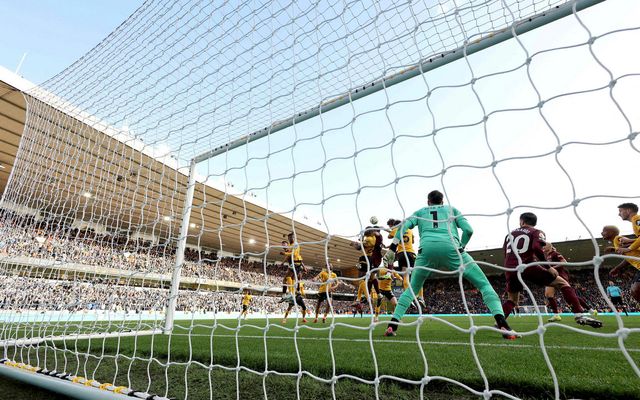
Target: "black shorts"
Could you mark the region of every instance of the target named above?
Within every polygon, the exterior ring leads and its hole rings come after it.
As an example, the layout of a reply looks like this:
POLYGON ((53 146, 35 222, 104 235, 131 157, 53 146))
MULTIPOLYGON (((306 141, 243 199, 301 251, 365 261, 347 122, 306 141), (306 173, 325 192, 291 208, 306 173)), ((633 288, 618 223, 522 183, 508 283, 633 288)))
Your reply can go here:
POLYGON ((616 297, 611 297, 611 302, 615 305, 624 305, 624 301, 623 301, 622 297, 618 296, 614 296, 616 297))
POLYGON ((405 252, 401 252, 396 254, 396 260, 398 263, 398 268, 401 272, 402 271, 408 267, 409 267, 413 268, 415 265, 416 255, 415 253, 405 252))
POLYGON ((384 290, 380 290, 379 295, 379 296, 383 296, 389 300, 390 300, 395 297, 394 296, 393 292, 389 290, 390 291, 384 290))
POLYGON ((244 312, 248 310, 248 305, 242 305, 242 311, 244 312))
POLYGON ((304 266, 305 265, 301 262, 303 261, 295 261, 293 264, 293 265, 289 263, 286 263, 287 266, 290 271, 293 271, 294 275, 300 275, 303 270, 304 266))
POLYGON ((294 297, 296 298, 291 299, 289 302, 290 305, 297 305, 302 307, 305 308, 305 306, 303 298, 300 294, 298 294, 294 297))
POLYGON ((327 293, 326 291, 323 291, 318 293, 318 302, 322 302, 327 300, 330 298, 332 298, 332 296, 331 292, 327 293))

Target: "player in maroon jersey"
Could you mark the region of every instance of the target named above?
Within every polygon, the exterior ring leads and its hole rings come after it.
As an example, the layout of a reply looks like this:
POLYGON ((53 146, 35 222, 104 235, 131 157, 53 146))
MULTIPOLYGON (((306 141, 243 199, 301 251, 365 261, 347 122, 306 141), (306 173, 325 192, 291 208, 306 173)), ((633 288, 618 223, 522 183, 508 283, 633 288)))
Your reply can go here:
MULTIPOLYGON (((543 246, 543 250, 546 261, 554 263, 554 264, 548 267, 557 270, 558 275, 568 282, 570 282, 569 274, 565 266, 559 263, 566 263, 567 261, 562 254, 561 255, 549 241, 543 246)), ((555 298, 556 293, 556 289, 550 285, 545 288, 545 297, 548 305, 554 315, 547 321, 551 322, 560 321, 561 317, 559 314, 558 304, 555 298)), ((590 308, 585 299, 576 293, 581 305, 585 309, 590 309, 590 308)))
MULTIPOLYGON (((384 246, 382 236, 380 232, 381 227, 375 226, 367 226, 361 237, 359 242, 353 243, 353 247, 365 254, 360 255, 358 266, 358 277, 365 277, 368 272, 379 267, 382 261, 382 249, 384 246)), ((379 287, 377 277, 377 273, 371 273, 366 281, 368 293, 370 294, 373 288, 379 294, 379 287)), ((371 221, 373 221, 375 217, 371 217, 371 221)))
MULTIPOLYGON (((505 258, 504 266, 509 270, 505 272, 507 284, 508 299, 503 304, 503 310, 506 318, 518 304, 519 294, 523 291, 523 287, 518 277, 518 269, 524 264, 529 264, 539 261, 545 261, 546 259, 543 249, 546 243, 545 233, 535 228, 537 221, 537 215, 528 212, 520 215, 520 227, 514 230, 506 236, 503 248, 505 258)), ((566 280, 559 276, 555 269, 539 265, 529 265, 520 272, 523 282, 536 284, 542 286, 550 286, 561 292, 565 300, 571 307, 572 311, 575 315, 575 321, 581 325, 587 325, 597 328, 602 327, 602 322, 582 314, 584 310, 580 303, 575 291, 566 280)))

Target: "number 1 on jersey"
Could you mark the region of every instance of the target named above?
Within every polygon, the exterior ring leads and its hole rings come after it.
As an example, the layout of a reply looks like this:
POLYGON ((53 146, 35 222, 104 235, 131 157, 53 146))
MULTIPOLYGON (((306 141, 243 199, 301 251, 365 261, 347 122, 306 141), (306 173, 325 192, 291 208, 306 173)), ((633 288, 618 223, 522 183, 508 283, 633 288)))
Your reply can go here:
POLYGON ((434 221, 433 222, 433 229, 438 228, 437 215, 437 211, 430 211, 430 213, 434 221))

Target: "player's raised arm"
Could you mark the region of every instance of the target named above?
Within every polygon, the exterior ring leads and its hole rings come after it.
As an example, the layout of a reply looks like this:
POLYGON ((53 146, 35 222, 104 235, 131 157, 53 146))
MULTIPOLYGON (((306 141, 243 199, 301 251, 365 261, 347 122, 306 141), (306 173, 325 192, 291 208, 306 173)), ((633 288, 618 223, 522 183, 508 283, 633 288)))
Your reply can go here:
POLYGON ((458 228, 462 230, 461 246, 464 250, 474 232, 470 224, 464 216, 456 208, 452 208, 453 210, 453 214, 455 218, 455 224, 458 228))

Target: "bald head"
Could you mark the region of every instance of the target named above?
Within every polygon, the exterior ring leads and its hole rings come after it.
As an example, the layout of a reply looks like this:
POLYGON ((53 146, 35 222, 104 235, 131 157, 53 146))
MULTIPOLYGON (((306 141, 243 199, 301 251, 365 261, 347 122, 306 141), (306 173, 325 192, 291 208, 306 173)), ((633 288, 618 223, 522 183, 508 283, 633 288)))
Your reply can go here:
POLYGON ((618 227, 616 226, 611 225, 607 225, 603 227, 601 235, 602 235, 603 239, 608 240, 612 240, 617 236, 618 236, 620 232, 618 227))

